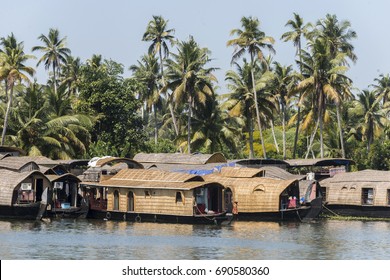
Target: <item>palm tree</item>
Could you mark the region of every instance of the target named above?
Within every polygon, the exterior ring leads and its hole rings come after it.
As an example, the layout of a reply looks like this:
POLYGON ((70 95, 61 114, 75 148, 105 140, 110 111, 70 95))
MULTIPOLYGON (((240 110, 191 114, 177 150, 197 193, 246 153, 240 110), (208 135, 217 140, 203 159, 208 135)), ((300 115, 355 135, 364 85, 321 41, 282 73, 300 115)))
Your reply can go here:
POLYGON ((258 99, 256 90, 256 84, 254 71, 255 67, 254 67, 256 56, 260 61, 264 59, 264 55, 262 49, 267 48, 270 52, 275 52, 272 45, 274 43, 274 39, 271 37, 265 36, 265 33, 259 29, 260 22, 257 18, 247 17, 241 17, 241 24, 244 29, 233 29, 230 33, 231 36, 237 35, 238 37, 227 42, 227 46, 234 46, 235 50, 232 57, 232 63, 238 59, 247 52, 250 56, 251 66, 251 73, 253 86, 252 86, 255 103, 256 114, 257 122, 259 129, 263 152, 263 157, 266 158, 266 152, 265 145, 262 133, 262 130, 260 118, 260 112, 258 106, 258 99))
POLYGON ((76 96, 78 96, 78 88, 80 83, 81 75, 80 73, 81 69, 81 62, 79 57, 75 58, 73 56, 69 56, 68 55, 66 64, 63 66, 63 70, 61 74, 61 82, 60 86, 67 86, 68 94, 69 97, 76 96))
POLYGON ((379 135, 380 131, 384 127, 385 121, 386 121, 378 99, 376 97, 374 91, 364 90, 358 94, 357 99, 353 102, 354 106, 355 107, 351 108, 353 114, 360 116, 362 120, 358 123, 357 129, 360 130, 363 136, 363 139, 367 141, 367 152, 370 152, 370 147, 374 140, 375 136, 379 135))
POLYGON ((66 46, 66 37, 60 39, 59 31, 56 29, 50 28, 48 36, 42 34, 37 38, 43 42, 43 46, 34 46, 31 51, 40 51, 44 53, 42 57, 38 60, 37 66, 43 62, 47 71, 52 66, 53 76, 53 83, 55 94, 57 91, 57 76, 60 70, 61 64, 66 64, 67 58, 71 52, 66 46))
MULTIPOLYGON (((169 50, 167 42, 169 42, 172 47, 176 42, 174 37, 172 34, 176 31, 173 29, 167 29, 168 21, 161 16, 153 16, 153 19, 148 23, 146 31, 143 36, 142 41, 151 41, 152 43, 148 49, 149 54, 154 54, 158 53, 160 61, 160 71, 162 82, 163 87, 165 86, 163 61, 163 57, 162 53, 164 52, 164 58, 167 58, 169 54, 169 50)), ((173 109, 172 102, 167 93, 165 92, 168 103, 169 109, 171 114, 176 136, 180 135, 179 134, 177 123, 173 109)))
MULTIPOLYGON (((298 55, 300 63, 300 72, 302 76, 302 63, 301 59, 302 41, 302 36, 306 36, 311 25, 311 23, 304 25, 303 20, 297 13, 294 13, 294 19, 288 21, 285 26, 289 26, 292 30, 284 33, 280 38, 286 42, 291 40, 297 49, 295 54, 298 55)), ((296 129, 295 133, 293 153, 293 158, 295 158, 296 154, 297 145, 299 128, 300 124, 300 120, 301 118, 300 113, 301 107, 298 101, 297 107, 296 129)), ((298 100, 299 101, 301 96, 300 92, 298 100)))
POLYGON ((195 111, 193 124, 194 132, 191 142, 194 149, 203 151, 206 153, 213 153, 218 151, 222 151, 227 148, 227 152, 234 155, 237 159, 239 145, 236 145, 240 143, 241 130, 240 128, 243 122, 242 118, 238 117, 231 117, 226 111, 222 110, 214 95, 212 97, 207 99, 205 106, 201 108, 199 112, 195 111))
POLYGON ((378 84, 372 84, 371 86, 373 87, 376 94, 377 98, 382 99, 382 104, 384 105, 389 101, 390 95, 390 78, 389 74, 383 75, 385 74, 381 74, 380 73, 379 78, 375 78, 374 81, 378 84))
MULTIPOLYGON (((356 62, 357 58, 354 52, 354 47, 349 41, 357 37, 356 32, 351 29, 351 25, 349 21, 343 21, 339 22, 336 15, 327 14, 325 18, 317 22, 317 28, 314 30, 314 34, 318 36, 319 38, 323 38, 328 45, 330 55, 330 59, 336 59, 340 55, 344 56, 348 58, 353 62, 356 62)), ((351 96, 349 89, 343 86, 344 92, 338 92, 339 98, 335 99, 337 117, 338 121, 339 134, 342 153, 342 156, 345 157, 345 153, 344 144, 343 134, 341 122, 340 111, 341 101, 346 99, 351 96), (345 97, 343 93, 347 93, 345 97)), ((339 62, 343 65, 348 65, 347 61, 344 59, 339 62)))
MULTIPOLYGON (((304 51, 302 53, 302 63, 301 63, 304 75, 304 79, 298 84, 297 89, 303 91, 300 102, 312 96, 314 111, 317 116, 317 122, 316 127, 319 126, 320 130, 320 152, 322 158, 324 155, 323 128, 323 123, 326 111, 327 100, 337 101, 340 97, 337 91, 339 85, 340 79, 347 79, 344 74, 347 69, 347 66, 340 66, 345 59, 340 53, 338 57, 331 59, 327 42, 322 38, 316 38, 308 43, 311 53, 304 51)), ((315 129, 308 148, 308 153, 310 150, 316 129, 315 129)))
MULTIPOLYGON (((227 71, 225 80, 229 82, 227 86, 231 93, 221 96, 226 100, 224 103, 222 108, 228 110, 229 115, 232 117, 239 117, 245 119, 245 128, 249 135, 249 158, 254 158, 253 135, 253 121, 256 117, 255 101, 252 86, 253 86, 251 65, 244 58, 242 66, 235 62, 232 64, 236 66, 236 71, 227 71)), ((265 86, 266 82, 269 78, 268 76, 264 79, 259 75, 261 70, 256 70, 257 76, 257 84, 255 90, 259 98, 259 104, 261 107, 261 112, 269 118, 272 114, 273 105, 265 95, 261 93, 265 86)))
POLYGON ((35 58, 32 56, 24 53, 24 46, 22 41, 18 43, 13 33, 6 38, 0 38, 0 45, 3 47, 0 51, 0 79, 5 81, 5 90, 8 100, 6 112, 4 117, 4 121, 2 134, 1 141, 0 145, 4 145, 9 116, 11 108, 14 89, 16 83, 20 83, 24 81, 29 83, 30 81, 27 75, 33 76, 34 72, 34 69, 30 67, 25 65, 28 59, 35 58))
POLYGON ((155 143, 157 146, 158 138, 158 130, 157 111, 157 107, 161 107, 162 102, 158 87, 159 87, 158 82, 159 71, 158 62, 154 55, 144 55, 138 63, 138 65, 132 65, 130 68, 133 72, 136 79, 140 82, 141 86, 140 91, 140 99, 146 104, 146 108, 150 114, 152 111, 154 114, 155 125, 154 132, 155 143))
POLYGON ((286 128, 287 112, 287 108, 289 100, 288 97, 291 90, 293 86, 295 86, 296 81, 295 77, 292 72, 292 66, 283 66, 279 63, 275 61, 274 66, 275 66, 273 71, 274 75, 270 87, 273 97, 277 100, 281 114, 283 135, 283 159, 286 159, 286 128))
POLYGON ((217 80, 212 74, 215 68, 204 68, 205 66, 210 60, 209 56, 210 52, 207 48, 200 48, 199 46, 191 35, 188 41, 183 41, 178 43, 178 54, 172 54, 173 58, 168 60, 168 83, 162 90, 170 89, 173 91, 172 96, 177 107, 186 102, 188 112, 187 119, 187 137, 188 153, 191 153, 191 121, 193 114, 193 109, 200 106, 204 106, 208 97, 212 96, 214 92, 212 82, 217 80))

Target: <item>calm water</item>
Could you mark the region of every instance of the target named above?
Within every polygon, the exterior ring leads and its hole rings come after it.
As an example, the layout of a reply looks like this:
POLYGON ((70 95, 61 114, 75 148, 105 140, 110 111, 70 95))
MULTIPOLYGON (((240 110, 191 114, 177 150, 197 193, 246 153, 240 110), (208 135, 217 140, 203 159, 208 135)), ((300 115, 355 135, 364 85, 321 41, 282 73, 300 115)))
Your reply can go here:
POLYGON ((337 260, 381 259, 390 260, 390 222, 372 221, 347 221, 323 220, 310 223, 245 222, 236 221, 233 225, 225 227, 194 225, 138 223, 92 220, 64 220, 46 222, 24 221, 0 221, 0 259, 75 259, 104 260, 135 259, 139 260, 150 259, 186 259, 190 260, 225 259, 245 259, 292 260, 309 259, 322 260, 326 259, 337 260))

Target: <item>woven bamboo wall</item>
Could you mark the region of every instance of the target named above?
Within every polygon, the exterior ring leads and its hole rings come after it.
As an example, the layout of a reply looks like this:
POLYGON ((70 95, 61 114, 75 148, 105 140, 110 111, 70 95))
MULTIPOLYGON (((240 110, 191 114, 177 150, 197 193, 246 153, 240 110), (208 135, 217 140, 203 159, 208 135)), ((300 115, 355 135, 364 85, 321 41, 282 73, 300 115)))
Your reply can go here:
POLYGON ((388 203, 387 190, 390 189, 390 184, 386 182, 373 182, 361 183, 353 182, 349 183, 346 182, 327 184, 323 186, 326 187, 326 200, 329 205, 335 204, 356 205, 362 205, 362 188, 373 188, 373 206, 390 206, 388 203))
POLYGON ((107 211, 113 211, 114 207, 114 193, 116 189, 119 193, 119 212, 127 212, 128 200, 128 195, 129 191, 132 191, 134 195, 134 212, 140 213, 163 214, 170 215, 189 216, 193 216, 193 208, 194 202, 193 191, 180 191, 183 195, 183 202, 176 203, 176 190, 149 189, 151 196, 145 196, 145 189, 117 188, 109 188, 107 199, 107 211))

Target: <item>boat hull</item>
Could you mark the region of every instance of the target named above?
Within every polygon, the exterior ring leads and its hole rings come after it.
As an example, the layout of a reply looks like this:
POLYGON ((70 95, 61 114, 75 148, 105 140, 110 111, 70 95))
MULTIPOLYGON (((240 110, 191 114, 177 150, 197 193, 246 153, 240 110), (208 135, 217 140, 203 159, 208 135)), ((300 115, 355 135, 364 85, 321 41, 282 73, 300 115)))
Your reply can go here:
POLYGON ((288 209, 287 209, 275 212, 255 212, 251 213, 247 212, 240 212, 236 215, 235 216, 237 220, 246 221, 302 221, 304 217, 308 214, 311 208, 309 207, 300 207, 302 208, 288 209))
POLYGON ((324 209, 324 213, 329 214, 335 214, 343 216, 359 217, 376 218, 386 218, 386 219, 390 218, 390 206, 369 206, 347 205, 326 205, 324 209))
POLYGON ((173 215, 151 214, 144 213, 126 212, 112 211, 98 210, 94 210, 90 209, 88 213, 87 218, 95 219, 118 220, 122 221, 139 222, 171 223, 194 224, 216 224, 220 225, 223 224, 230 223, 233 217, 224 213, 213 215, 205 215, 183 216, 173 215))
POLYGON ((19 205, 7 206, 1 205, 0 208, 0 216, 1 218, 10 219, 21 219, 34 220, 38 219, 38 221, 41 217, 40 211, 41 209, 41 202, 35 202, 37 203, 32 203, 23 205, 19 205))

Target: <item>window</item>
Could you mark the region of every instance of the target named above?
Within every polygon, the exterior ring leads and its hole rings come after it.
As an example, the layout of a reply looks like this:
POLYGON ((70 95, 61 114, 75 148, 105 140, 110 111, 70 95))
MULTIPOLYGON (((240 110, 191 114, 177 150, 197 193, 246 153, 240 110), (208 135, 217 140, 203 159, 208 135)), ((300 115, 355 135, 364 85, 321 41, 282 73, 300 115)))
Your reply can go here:
POLYGON ((365 205, 373 205, 374 197, 373 188, 362 188, 362 204, 365 205))
POLYGON ((387 205, 390 205, 390 189, 388 189, 387 192, 387 205))
POLYGON ((134 211, 134 193, 131 191, 130 191, 127 196, 128 201, 127 206, 127 211, 134 211))
POLYGON ((178 191, 177 193, 176 191, 176 198, 175 202, 178 203, 183 203, 183 201, 182 192, 178 191))
POLYGON ((119 210, 119 192, 116 190, 115 189, 114 196, 114 205, 113 210, 119 210))

